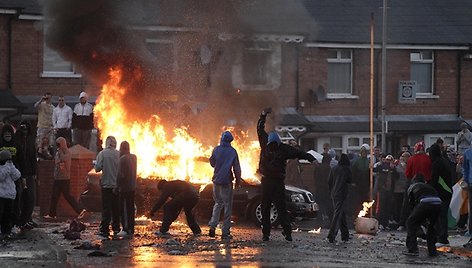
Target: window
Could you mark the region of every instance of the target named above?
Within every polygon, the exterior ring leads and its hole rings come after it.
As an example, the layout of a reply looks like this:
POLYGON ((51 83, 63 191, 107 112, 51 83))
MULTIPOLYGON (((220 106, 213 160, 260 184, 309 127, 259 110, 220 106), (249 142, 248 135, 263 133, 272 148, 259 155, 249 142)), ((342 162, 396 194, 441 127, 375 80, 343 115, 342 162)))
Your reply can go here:
POLYGON ((281 44, 268 42, 245 42, 241 47, 240 53, 238 53, 233 70, 232 77, 234 87, 244 90, 271 90, 279 87, 281 83, 281 44))
MULTIPOLYGON (((75 68, 73 64, 69 61, 63 59, 59 53, 52 49, 43 41, 43 68, 42 72, 41 77, 62 77, 79 78, 82 76, 75 72, 75 68)), ((43 32, 46 33, 46 31, 43 32)))
POLYGON ((352 50, 340 49, 338 50, 329 50, 328 53, 328 94, 339 94, 352 95, 352 50))
POLYGON ((174 62, 173 43, 171 40, 153 39, 146 39, 146 45, 147 49, 151 52, 151 54, 155 56, 155 65, 158 70, 156 71, 165 72, 172 72, 173 70, 174 62))
MULTIPOLYGON (((360 135, 358 136, 347 136, 347 146, 346 151, 348 152, 352 152, 356 153, 360 151, 360 147, 364 144, 368 144, 370 147, 370 140, 369 136, 360 135)), ((375 138, 374 136, 374 140, 375 142, 375 138)))
POLYGON ((422 95, 433 95, 433 65, 434 61, 433 56, 433 51, 418 51, 410 53, 410 61, 411 65, 410 74, 410 80, 416 81, 418 86, 417 89, 417 94, 422 95))

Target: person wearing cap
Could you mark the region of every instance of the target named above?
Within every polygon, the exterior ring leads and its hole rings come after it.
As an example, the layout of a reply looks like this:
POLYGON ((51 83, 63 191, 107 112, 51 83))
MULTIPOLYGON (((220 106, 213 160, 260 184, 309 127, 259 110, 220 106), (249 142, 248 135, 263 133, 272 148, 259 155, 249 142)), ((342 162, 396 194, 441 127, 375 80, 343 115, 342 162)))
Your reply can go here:
POLYGON ((468 128, 468 126, 466 122, 462 122, 460 125, 461 131, 458 132, 457 137, 456 143, 457 145, 457 153, 463 155, 465 151, 471 147, 472 141, 472 133, 468 128))
POLYGON ((73 130, 73 144, 79 144, 85 148, 89 149, 91 137, 91 132, 94 127, 93 116, 94 118, 93 110, 93 106, 88 101, 88 96, 85 92, 81 92, 79 96, 79 101, 74 107, 72 117, 72 122, 71 126, 73 130))
POLYGON ((43 137, 48 137, 49 143, 52 144, 54 143, 53 126, 53 113, 54 107, 52 104, 52 95, 50 92, 46 92, 34 105, 38 112, 37 133, 36 144, 39 145, 43 137))
POLYGON ((58 105, 54 108, 53 113, 53 122, 55 134, 56 134, 56 138, 60 137, 64 137, 68 143, 68 145, 72 144, 72 136, 71 132, 73 112, 71 108, 65 102, 64 96, 60 95, 58 99, 58 105))
POLYGON ((7 237, 11 236, 12 224, 13 219, 11 218, 12 216, 13 203, 15 199, 16 195, 16 190, 15 181, 18 181, 20 179, 21 175, 20 171, 16 168, 12 162, 12 157, 11 153, 7 150, 2 150, 0 153, 0 227, 1 233, 3 237, 7 237))
POLYGON ((291 225, 287 213, 285 199, 285 187, 284 182, 286 170, 286 161, 289 159, 304 159, 313 162, 316 160, 314 156, 301 150, 287 144, 283 144, 275 131, 268 133, 265 130, 265 126, 267 114, 271 113, 272 108, 267 108, 262 111, 257 124, 257 134, 261 150, 260 152, 259 171, 262 176, 261 180, 262 192, 262 225, 263 241, 268 241, 270 236, 271 228, 270 216, 271 204, 273 203, 276 207, 283 230, 282 234, 287 241, 292 241, 291 231, 291 225))
POLYGON ((418 174, 422 174, 425 181, 429 181, 431 179, 431 175, 432 163, 430 158, 425 152, 425 146, 423 141, 420 141, 415 144, 414 149, 414 155, 408 159, 407 166, 405 172, 406 177, 410 180, 418 174))

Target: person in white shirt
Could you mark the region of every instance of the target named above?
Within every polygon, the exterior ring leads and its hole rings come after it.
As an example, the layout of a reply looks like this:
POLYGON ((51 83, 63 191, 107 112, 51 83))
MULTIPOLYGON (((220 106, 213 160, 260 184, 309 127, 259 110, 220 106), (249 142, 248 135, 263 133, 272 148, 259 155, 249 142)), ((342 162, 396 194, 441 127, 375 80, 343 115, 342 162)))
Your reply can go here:
POLYGON ((72 108, 65 104, 64 96, 59 96, 58 101, 58 105, 54 108, 53 113, 53 121, 54 131, 57 139, 59 137, 64 137, 69 145, 71 144, 72 140, 71 128, 72 122, 72 115, 73 113, 72 108))
POLYGON ((73 132, 73 144, 79 144, 88 149, 89 149, 91 136, 91 132, 94 127, 93 118, 94 117, 93 112, 93 105, 87 102, 88 97, 85 92, 81 92, 79 96, 80 102, 76 104, 73 110, 72 126, 73 132))

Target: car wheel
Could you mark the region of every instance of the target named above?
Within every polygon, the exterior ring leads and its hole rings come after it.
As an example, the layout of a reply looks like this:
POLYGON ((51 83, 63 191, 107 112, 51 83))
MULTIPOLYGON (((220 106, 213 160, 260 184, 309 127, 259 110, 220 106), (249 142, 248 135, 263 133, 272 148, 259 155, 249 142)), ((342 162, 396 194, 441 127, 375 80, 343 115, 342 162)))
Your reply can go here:
MULTIPOLYGON (((252 203, 249 213, 250 213, 250 217, 256 226, 260 227, 262 224, 262 207, 261 200, 256 200, 256 201, 252 203)), ((278 225, 279 219, 279 215, 277 210, 274 204, 272 202, 270 212, 270 221, 273 226, 278 225)))

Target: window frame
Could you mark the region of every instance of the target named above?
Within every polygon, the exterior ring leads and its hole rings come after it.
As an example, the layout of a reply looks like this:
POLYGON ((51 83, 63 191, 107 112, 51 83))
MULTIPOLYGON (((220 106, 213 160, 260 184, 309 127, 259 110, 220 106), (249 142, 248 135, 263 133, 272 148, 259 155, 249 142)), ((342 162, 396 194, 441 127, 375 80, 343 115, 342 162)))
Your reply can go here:
POLYGON ((413 63, 414 64, 430 64, 431 66, 431 70, 430 77, 431 87, 428 92, 416 92, 416 97, 419 98, 426 98, 433 97, 435 96, 434 87, 434 81, 435 55, 433 50, 416 50, 410 52, 410 80, 419 82, 412 77, 412 73, 411 72, 413 63), (412 59, 412 55, 416 53, 420 54, 419 55, 418 59, 412 59), (426 53, 431 53, 431 58, 425 58, 424 55, 426 53))
POLYGON ((45 40, 43 41, 42 58, 42 67, 40 77, 43 78, 81 78, 82 74, 76 72, 76 69, 75 65, 71 62, 66 60, 56 51, 51 48, 48 47, 45 40), (56 54, 64 63, 68 63, 70 66, 71 71, 50 71, 46 70, 46 49, 48 49, 52 52, 56 54))
POLYGON ((328 52, 336 51, 336 58, 330 58, 330 55, 327 56, 327 59, 328 67, 330 63, 331 64, 342 63, 342 64, 349 63, 350 66, 349 71, 349 93, 340 93, 332 92, 330 91, 329 82, 329 70, 327 73, 327 97, 330 98, 355 98, 357 97, 353 95, 353 50, 351 49, 329 49, 328 52), (349 53, 349 58, 343 58, 342 56, 343 52, 345 52, 348 51, 349 53))

